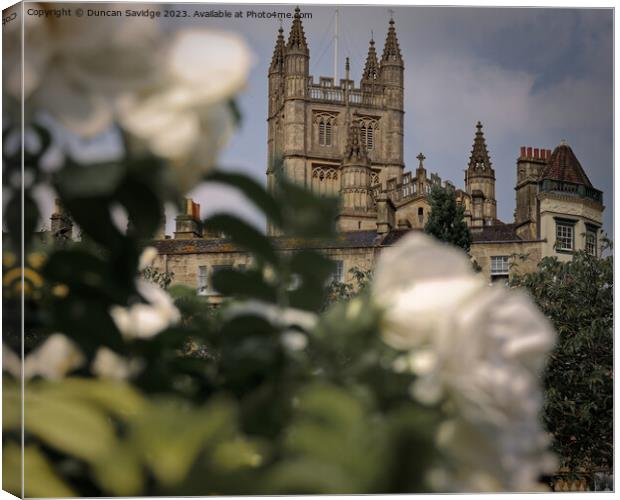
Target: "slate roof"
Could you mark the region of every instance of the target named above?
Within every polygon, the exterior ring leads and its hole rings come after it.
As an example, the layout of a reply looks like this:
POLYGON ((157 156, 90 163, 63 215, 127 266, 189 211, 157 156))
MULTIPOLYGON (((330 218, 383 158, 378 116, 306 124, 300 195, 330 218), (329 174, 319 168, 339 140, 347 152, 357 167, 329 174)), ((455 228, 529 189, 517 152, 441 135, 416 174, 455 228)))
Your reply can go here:
POLYGON ((587 176, 579 161, 568 144, 563 142, 556 147, 548 161, 546 166, 541 175, 541 180, 547 179, 572 183, 586 186, 592 188, 593 186, 587 176))
MULTIPOLYGON (((279 236, 270 238, 277 250, 291 250, 303 248, 332 249, 343 248, 370 248, 391 245, 406 233, 406 230, 396 230, 386 235, 379 234, 374 230, 344 232, 332 239, 304 239, 293 237, 279 236)), ((226 238, 217 238, 215 239, 170 239, 153 241, 153 244, 160 254, 183 254, 241 252, 245 250, 226 238)))
MULTIPOLYGON (((377 248, 394 245, 405 235, 412 231, 421 231, 421 229, 395 229, 386 234, 379 234, 374 230, 357 231, 341 233, 333 239, 304 239, 284 236, 272 237, 270 239, 277 250, 293 250, 305 248, 322 249, 367 248, 377 248)), ((230 239, 222 238, 214 239, 173 239, 159 240, 152 243, 157 249, 160 254, 176 255, 185 254, 218 253, 226 253, 243 252, 247 250, 234 244, 230 239)), ((473 243, 524 241, 516 233, 516 224, 505 224, 498 221, 494 225, 471 229, 473 243)))
POLYGON ((474 243, 485 242, 512 241, 516 241, 523 240, 516 233, 516 224, 506 224, 500 223, 479 228, 471 228, 472 238, 474 243))

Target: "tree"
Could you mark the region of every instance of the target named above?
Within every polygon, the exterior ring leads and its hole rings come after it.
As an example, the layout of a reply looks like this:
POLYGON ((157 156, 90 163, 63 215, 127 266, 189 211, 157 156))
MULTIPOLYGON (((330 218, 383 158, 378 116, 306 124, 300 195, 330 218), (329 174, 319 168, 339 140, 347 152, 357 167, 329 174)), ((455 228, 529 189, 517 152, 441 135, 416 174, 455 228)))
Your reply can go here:
POLYGON ((568 467, 574 471, 588 471, 599 468, 611 469, 613 458, 613 257, 598 258, 578 251, 571 261, 565 262, 549 257, 541 261, 536 272, 514 277, 510 285, 527 288, 545 315, 550 319, 558 333, 558 343, 550 358, 545 375, 545 424, 554 437, 553 447, 560 457, 562 466, 568 467))
POLYGON ((464 207, 457 204, 454 190, 450 188, 444 188, 439 185, 434 185, 431 191, 430 198, 430 212, 428 220, 425 226, 425 231, 438 239, 452 244, 462 248, 468 253, 472 242, 472 236, 463 217, 464 213, 464 207))

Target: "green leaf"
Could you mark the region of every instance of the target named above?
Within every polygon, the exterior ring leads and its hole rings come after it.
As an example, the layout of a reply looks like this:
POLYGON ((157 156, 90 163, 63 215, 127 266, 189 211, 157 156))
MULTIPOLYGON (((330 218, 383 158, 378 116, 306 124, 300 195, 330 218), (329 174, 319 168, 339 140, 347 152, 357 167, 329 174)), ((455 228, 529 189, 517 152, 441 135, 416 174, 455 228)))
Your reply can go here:
POLYGON ((218 171, 214 171, 207 176, 206 180, 212 182, 218 182, 229 185, 239 190, 263 212, 271 222, 277 225, 282 225, 282 211, 281 207, 271 194, 266 191, 263 186, 247 175, 240 173, 218 171))
POLYGON ((231 404, 222 400, 212 402, 202 410, 194 410, 180 407, 178 402, 171 401, 156 403, 133 424, 134 442, 135 446, 158 480, 165 486, 169 487, 179 483, 184 479, 201 450, 233 435, 235 428, 235 415, 231 404))
POLYGON ((135 450, 124 442, 112 450, 109 455, 98 460, 93 467, 94 476, 102 489, 116 496, 136 496, 143 492, 144 480, 144 474, 142 466, 135 450))
POLYGON ((277 293, 274 287, 265 282, 260 271, 254 270, 241 271, 236 269, 220 269, 214 275, 212 279, 214 288, 223 295, 231 297, 248 298, 254 298, 266 301, 272 302, 276 300, 277 293))
POLYGON ((116 190, 125 172, 125 167, 123 163, 115 163, 95 164, 86 166, 71 162, 56 174, 55 181, 63 197, 75 198, 96 197, 110 195, 116 190))
POLYGON ((311 238, 316 237, 332 237, 335 233, 335 222, 338 210, 338 201, 337 197, 329 198, 320 198, 305 188, 298 186, 279 177, 276 190, 279 203, 285 208, 283 227, 285 234, 311 238))
POLYGON ((206 219, 205 223, 207 227, 213 230, 222 232, 229 236, 235 243, 247 250, 259 259, 277 266, 279 262, 279 258, 267 237, 252 226, 236 217, 225 214, 219 214, 206 219))
POLYGON ((3 430, 16 430, 21 428, 21 388, 18 381, 11 380, 5 375, 3 376, 2 393, 3 406, 2 417, 2 426, 3 430))
POLYGON ((92 462, 103 456, 107 455, 115 445, 116 440, 112 424, 103 411, 86 402, 70 398, 62 398, 53 392, 46 392, 44 384, 37 391, 36 386, 31 385, 25 395, 24 425, 26 434, 34 435, 50 446, 58 450, 92 462))
MULTIPOLYGON (((38 447, 32 445, 24 447, 24 497, 73 497, 77 495, 61 478, 53 469, 49 462, 38 447)), ((4 464, 3 471, 3 488, 12 491, 19 491, 20 487, 14 484, 21 478, 21 453, 19 447, 12 445, 8 445, 3 450, 3 460, 4 464)))
POLYGON ((151 238, 159 228, 163 221, 163 205, 153 190, 139 179, 128 178, 121 185, 116 194, 116 199, 126 208, 128 215, 130 232, 140 239, 144 239, 151 238))

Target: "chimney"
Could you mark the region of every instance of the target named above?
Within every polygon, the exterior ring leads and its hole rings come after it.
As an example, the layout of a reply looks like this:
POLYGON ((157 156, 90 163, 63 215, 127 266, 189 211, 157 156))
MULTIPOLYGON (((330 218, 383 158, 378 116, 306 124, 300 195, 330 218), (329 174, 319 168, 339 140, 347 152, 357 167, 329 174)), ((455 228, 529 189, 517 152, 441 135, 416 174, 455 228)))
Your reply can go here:
POLYGON ((540 158, 539 157, 539 148, 534 148, 533 153, 534 153, 533 157, 536 159, 540 158))
POLYGON ((520 149, 520 157, 522 158, 526 156, 526 148, 525 146, 521 146, 520 149))
POLYGON ((175 220, 176 225, 174 235, 174 239, 193 239, 202 238, 202 226, 200 218, 200 204, 194 202, 189 198, 185 198, 185 212, 177 216, 175 220))
POLYGON ((377 213, 377 234, 385 234, 390 232, 395 227, 395 208, 387 193, 381 193, 376 197, 377 213))
POLYGON ((54 211, 50 217, 51 223, 51 231, 53 239, 64 239, 68 240, 72 239, 73 223, 71 219, 65 211, 61 204, 60 199, 56 198, 55 201, 54 211))
POLYGON ((527 147, 527 157, 530 158, 532 157, 532 147, 527 147))

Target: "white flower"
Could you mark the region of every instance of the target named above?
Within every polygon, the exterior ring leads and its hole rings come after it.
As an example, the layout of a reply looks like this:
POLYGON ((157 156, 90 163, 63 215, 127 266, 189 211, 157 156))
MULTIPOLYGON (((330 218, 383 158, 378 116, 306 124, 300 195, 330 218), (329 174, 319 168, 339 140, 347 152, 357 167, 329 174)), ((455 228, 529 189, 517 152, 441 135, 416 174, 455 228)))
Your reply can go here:
POLYGON ((444 409, 450 417, 438 435, 438 445, 455 464, 440 473, 435 470, 434 477, 448 477, 448 482, 437 487, 459 491, 529 491, 537 489, 536 478, 543 472, 552 472, 553 461, 546 451, 548 443, 540 422, 542 404, 541 377, 547 355, 555 343, 555 335, 549 323, 524 293, 497 287, 488 287, 484 279, 474 273, 465 254, 456 248, 435 242, 423 234, 411 233, 398 246, 384 250, 378 261, 373 288, 375 299, 385 308, 385 321, 382 333, 385 342, 397 349, 408 351, 395 361, 394 370, 414 372, 417 376, 411 392, 420 402, 432 404, 444 400, 444 409))
MULTIPOLYGON (((23 371, 25 379, 30 379, 36 376, 54 380, 62 378, 71 371, 84 365, 85 358, 76 345, 65 336, 59 333, 55 333, 48 337, 44 342, 25 357, 23 371)), ((3 344, 3 369, 17 378, 21 378, 21 362, 18 356, 3 344)))
POLYGON ((111 350, 105 347, 100 347, 97 352, 91 368, 94 374, 102 378, 107 378, 115 380, 124 380, 139 372, 142 368, 142 363, 135 359, 130 361, 115 353, 111 350))
POLYGON ((139 259, 139 263, 138 267, 139 271, 143 271, 147 267, 151 266, 158 255, 158 251, 155 247, 149 246, 144 249, 141 254, 139 259))
POLYGON ((223 311, 224 318, 229 319, 240 316, 247 315, 254 315, 261 316, 277 327, 285 329, 295 326, 301 328, 306 331, 310 331, 316 326, 318 319, 316 314, 298 309, 290 308, 283 308, 273 304, 257 300, 249 300, 245 301, 239 301, 229 304, 223 311))
POLYGON ((213 166, 217 153, 224 145, 234 129, 234 118, 228 100, 243 88, 247 79, 251 62, 251 55, 244 41, 236 35, 213 30, 189 29, 176 33, 166 57, 159 84, 128 95, 119 101, 118 108, 121 125, 158 155, 174 161, 176 179, 182 191, 191 188, 203 174, 213 166))
MULTIPOLYGON (((174 178, 180 190, 184 192, 192 188, 215 163, 216 156, 234 130, 235 120, 229 100, 244 87, 253 58, 248 46, 239 36, 214 29, 185 28, 171 34, 163 31, 156 20, 136 17, 123 18, 111 17, 48 17, 26 16, 24 39, 24 90, 27 120, 39 111, 48 112, 68 129, 81 136, 90 137, 103 132, 116 123, 129 133, 128 144, 133 148, 145 148, 172 162, 174 178)), ((20 102, 22 97, 21 62, 21 22, 8 23, 4 34, 4 86, 15 102, 20 102)), ((10 106, 16 113, 20 106, 10 106)))
POLYGON ((308 339, 305 334, 295 330, 290 329, 282 333, 280 340, 282 345, 289 351, 294 352, 301 351, 305 349, 308 343, 308 339))
MULTIPOLYGON (((39 110, 46 110, 73 132, 83 136, 95 135, 109 127, 113 120, 113 99, 124 93, 153 84, 158 75, 162 48, 165 38, 161 33, 156 22, 145 18, 82 17, 55 17, 24 16, 24 95, 27 101, 25 110, 29 115, 39 110)), ((21 100, 20 76, 21 40, 20 21, 8 24, 4 45, 7 90, 16 100, 21 100)), ((35 8, 41 7, 34 4, 28 4, 35 8)))
POLYGON ((110 313, 117 327, 125 338, 151 338, 180 320, 180 314, 169 295, 158 286, 139 278, 137 282, 137 289, 140 295, 145 299, 147 303, 138 303, 127 307, 115 306, 110 307, 110 313))

